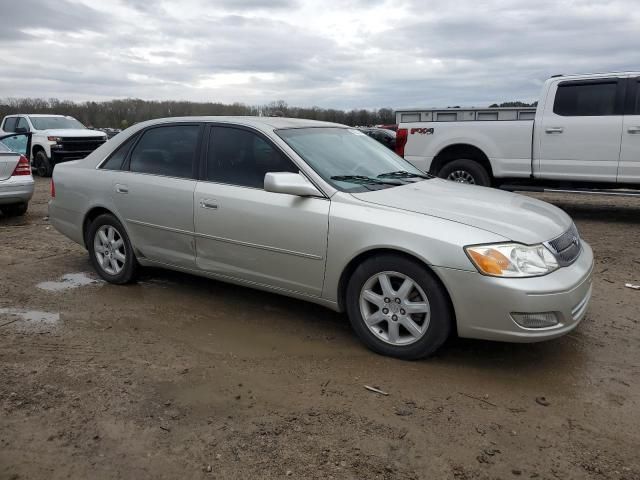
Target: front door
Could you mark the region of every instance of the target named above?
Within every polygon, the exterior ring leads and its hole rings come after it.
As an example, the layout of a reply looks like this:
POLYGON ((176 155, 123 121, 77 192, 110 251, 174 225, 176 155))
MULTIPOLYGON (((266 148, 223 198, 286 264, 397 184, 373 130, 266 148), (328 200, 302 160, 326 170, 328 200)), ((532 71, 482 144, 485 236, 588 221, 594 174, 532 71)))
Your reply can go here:
POLYGON ((628 80, 627 89, 627 100, 623 124, 622 135, 622 141, 618 174, 618 183, 628 183, 640 185, 640 78, 635 77, 628 80))
POLYGON ((220 276, 319 297, 322 291, 326 254, 330 200, 322 198, 310 198, 264 191, 264 177, 267 172, 299 172, 298 168, 277 147, 261 134, 252 130, 236 127, 212 126, 208 133, 206 161, 202 179, 196 187, 194 205, 197 260, 198 267, 220 276))
POLYGON ((198 124, 185 124, 181 123, 148 128, 138 137, 128 153, 122 169, 113 175, 112 185, 114 202, 120 217, 125 221, 127 230, 140 255, 150 260, 186 268, 195 268, 195 254, 193 232, 193 197, 196 183, 195 176, 195 166, 202 126, 198 124))
POLYGON ((535 154, 538 161, 537 178, 561 180, 616 182, 620 148, 620 136, 622 131, 624 92, 625 79, 605 78, 596 80, 580 81, 563 81, 551 86, 545 106, 541 123, 535 125, 539 148, 535 154))

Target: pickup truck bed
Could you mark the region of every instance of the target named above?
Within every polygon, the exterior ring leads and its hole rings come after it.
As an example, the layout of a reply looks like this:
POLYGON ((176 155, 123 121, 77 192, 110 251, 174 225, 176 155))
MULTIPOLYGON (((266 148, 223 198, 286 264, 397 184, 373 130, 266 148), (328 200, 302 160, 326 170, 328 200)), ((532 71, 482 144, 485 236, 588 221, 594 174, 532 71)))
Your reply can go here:
POLYGON ((493 165, 492 172, 494 177, 528 178, 531 172, 532 140, 535 108, 510 108, 483 109, 414 110, 408 111, 398 110, 396 114, 402 128, 407 128, 410 139, 406 144, 403 157, 422 170, 436 173, 443 166, 442 162, 432 163, 435 156, 444 151, 447 158, 446 149, 453 145, 466 145, 473 146, 483 152, 490 152, 489 162, 493 165), (424 128, 427 122, 429 128, 424 128))

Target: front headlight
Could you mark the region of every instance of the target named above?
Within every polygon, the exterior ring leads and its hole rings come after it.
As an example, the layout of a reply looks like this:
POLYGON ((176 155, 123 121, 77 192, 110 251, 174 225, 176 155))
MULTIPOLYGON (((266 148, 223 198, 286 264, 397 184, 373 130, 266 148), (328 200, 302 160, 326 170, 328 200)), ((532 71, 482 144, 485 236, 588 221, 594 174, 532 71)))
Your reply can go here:
POLYGON ((465 251, 480 273, 487 275, 501 277, 530 277, 548 274, 558 268, 558 262, 552 253, 542 244, 530 246, 514 243, 507 244, 479 245, 465 247, 465 251))

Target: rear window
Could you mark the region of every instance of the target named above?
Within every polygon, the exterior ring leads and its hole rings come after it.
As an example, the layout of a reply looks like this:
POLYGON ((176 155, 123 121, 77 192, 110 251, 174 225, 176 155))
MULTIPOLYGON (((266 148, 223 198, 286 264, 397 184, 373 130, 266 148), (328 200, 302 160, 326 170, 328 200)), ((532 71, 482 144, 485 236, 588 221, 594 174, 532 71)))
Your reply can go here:
POLYGON ((133 149, 130 158, 130 171, 135 172, 182 178, 193 178, 193 164, 197 147, 200 125, 173 125, 152 128, 144 132, 140 140, 133 149))
POLYGON ((615 115, 615 109, 617 86, 617 81, 612 81, 608 82, 588 83, 574 83, 560 84, 557 90, 554 103, 553 112, 558 115, 567 116, 600 116, 615 115))

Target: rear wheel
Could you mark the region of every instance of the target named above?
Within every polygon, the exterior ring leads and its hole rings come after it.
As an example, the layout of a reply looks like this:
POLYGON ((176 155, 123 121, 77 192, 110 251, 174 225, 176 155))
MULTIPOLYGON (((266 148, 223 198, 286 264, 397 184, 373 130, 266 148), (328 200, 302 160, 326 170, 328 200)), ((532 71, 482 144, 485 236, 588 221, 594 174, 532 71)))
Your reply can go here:
POLYGON ((451 331, 452 315, 446 292, 434 275, 428 270, 417 262, 402 256, 389 254, 370 258, 364 262, 356 269, 349 282, 347 292, 346 305, 350 321, 355 332, 366 345, 375 352, 404 359, 418 359, 432 354, 445 342, 451 331))
POLYGON ((457 182, 482 186, 491 186, 491 179, 489 174, 483 166, 475 160, 469 159, 457 159, 445 164, 438 173, 438 177, 457 182))
POLYGON ((130 241, 121 223, 112 214, 104 214, 99 216, 90 224, 87 236, 87 244, 92 264, 100 276, 110 283, 119 284, 131 283, 136 277, 138 266, 130 241))
POLYGON ((34 162, 37 174, 42 177, 49 177, 52 175, 53 167, 51 166, 51 162, 43 150, 39 150, 35 156, 34 162))
POLYGON ((8 216, 21 216, 25 215, 28 209, 28 203, 21 203, 17 204, 2 206, 1 209, 4 214, 8 216))

